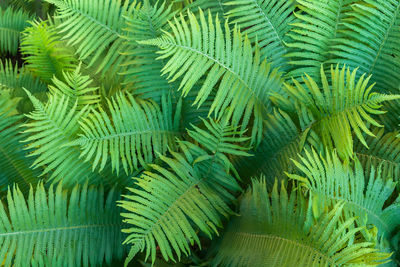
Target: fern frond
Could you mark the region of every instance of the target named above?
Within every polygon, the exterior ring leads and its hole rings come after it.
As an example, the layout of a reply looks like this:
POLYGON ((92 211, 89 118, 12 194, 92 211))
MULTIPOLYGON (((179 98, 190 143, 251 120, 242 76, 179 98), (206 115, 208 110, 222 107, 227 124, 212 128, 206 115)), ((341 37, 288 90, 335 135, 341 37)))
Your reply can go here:
MULTIPOLYGON (((228 0, 197 0, 195 1, 191 1, 190 3, 186 4, 182 11, 183 12, 189 10, 194 13, 197 18, 202 15, 200 15, 199 10, 208 10, 210 15, 215 18, 217 15, 221 18, 221 22, 224 23, 225 21, 223 16, 229 9, 229 7, 225 5, 228 0)), ((185 0, 178 0, 175 2, 182 2, 185 0)))
POLYGON ((331 80, 330 85, 324 71, 323 66, 321 66, 321 76, 322 90, 310 76, 303 77, 304 86, 298 80, 293 80, 294 85, 285 83, 286 91, 293 99, 306 107, 311 113, 316 122, 313 128, 320 137, 325 146, 332 148, 334 146, 338 149, 338 153, 343 157, 352 157, 353 153, 353 142, 352 133, 353 131, 361 143, 368 147, 362 134, 363 132, 371 136, 374 136, 367 126, 368 123, 378 127, 383 127, 370 115, 377 115, 385 112, 380 110, 382 102, 390 100, 399 99, 400 95, 387 95, 374 92, 370 92, 375 84, 369 85, 370 77, 365 78, 365 73, 356 81, 357 68, 350 73, 349 68, 344 67, 340 69, 338 64, 335 69, 331 66, 330 74, 331 80))
POLYGON ((338 202, 344 202, 344 211, 345 217, 357 217, 356 221, 358 226, 367 225, 372 225, 377 227, 378 231, 378 236, 383 236, 389 240, 393 234, 395 230, 400 224, 400 203, 397 201, 388 206, 384 203, 391 197, 396 185, 392 179, 386 179, 386 177, 381 177, 381 172, 378 167, 377 173, 372 165, 369 175, 366 180, 363 169, 359 160, 355 157, 354 169, 350 167, 348 163, 342 163, 336 153, 326 153, 326 157, 321 157, 313 150, 312 152, 306 151, 306 156, 295 162, 297 168, 306 176, 288 174, 289 177, 300 181, 303 186, 310 191, 313 204, 314 215, 318 217, 320 212, 326 208, 326 206, 333 205, 338 202))
POLYGON ((240 211, 241 216, 234 219, 229 226, 224 236, 216 257, 214 261, 214 266, 270 266, 278 267, 289 266, 345 266, 353 264, 378 265, 380 260, 387 258, 390 255, 377 252, 372 243, 362 240, 354 243, 350 242, 362 228, 349 229, 355 218, 341 221, 341 213, 343 209, 343 204, 339 203, 328 212, 324 212, 318 220, 313 220, 311 209, 299 190, 293 190, 289 195, 283 182, 279 191, 277 181, 271 193, 268 193, 265 180, 253 181, 252 189, 246 192, 242 200, 240 211))
POLYGON ((252 143, 257 143, 261 141, 263 115, 267 113, 270 107, 269 93, 281 91, 281 75, 277 69, 272 69, 270 64, 260 61, 260 54, 257 48, 254 54, 249 39, 235 29, 232 36, 227 23, 225 23, 225 32, 224 34, 219 22, 218 16, 213 20, 210 15, 207 23, 204 15, 200 9, 200 25, 193 13, 188 10, 189 26, 182 14, 171 22, 170 26, 174 35, 167 33, 161 38, 138 42, 142 44, 157 45, 161 50, 159 59, 170 58, 163 70, 163 74, 167 74, 170 81, 182 78, 179 88, 185 97, 200 78, 204 76, 205 80, 193 104, 200 106, 207 98, 218 83, 218 90, 208 114, 215 113, 220 119, 225 113, 228 108, 227 117, 236 126, 240 124, 244 130, 249 124, 251 119, 253 119, 252 143))
POLYGON ((310 0, 296 0, 299 11, 294 13, 298 20, 293 24, 293 28, 289 34, 293 41, 287 43, 290 51, 286 56, 290 58, 290 62, 292 66, 291 70, 287 76, 300 77, 306 73, 316 81, 320 81, 320 68, 321 64, 326 63, 332 56, 330 53, 334 44, 334 41, 343 27, 341 23, 343 23, 355 0, 328 1, 310 0))
POLYGON ((398 49, 400 46, 400 0, 394 0, 389 1, 381 0, 365 0, 352 5, 353 12, 349 12, 348 17, 343 24, 345 27, 336 40, 331 52, 333 56, 332 62, 336 63, 345 64, 352 68, 359 68, 361 72, 369 75, 373 74, 373 81, 377 83, 378 90, 397 92, 400 85, 400 50, 398 49))
POLYGON ((50 83, 54 75, 60 78, 62 77, 62 71, 73 71, 76 66, 76 60, 73 56, 73 54, 63 43, 60 36, 57 33, 55 27, 51 22, 47 21, 39 22, 35 21, 31 23, 32 27, 26 28, 22 34, 21 51, 24 56, 24 60, 28 63, 27 68, 47 83, 50 83))
POLYGON ((27 13, 21 10, 15 10, 10 7, 4 10, 0 8, 0 51, 3 55, 7 53, 12 55, 16 55, 18 50, 20 40, 20 36, 25 27, 29 26, 28 20, 30 20, 34 18, 27 13))
POLYGON ((58 32, 63 35, 63 40, 67 38, 68 44, 75 47, 80 60, 89 60, 89 67, 93 65, 98 59, 100 63, 97 68, 97 73, 102 72, 104 75, 109 69, 112 72, 118 71, 123 57, 119 54, 125 50, 124 40, 121 36, 124 23, 124 16, 129 14, 136 6, 136 1, 124 1, 123 5, 120 0, 91 0, 83 2, 79 0, 47 0, 45 1, 54 4, 58 7, 58 14, 56 18, 62 21, 57 27, 58 32))
POLYGON ((30 166, 34 160, 26 157, 27 152, 23 150, 23 145, 21 142, 26 136, 19 134, 22 116, 18 112, 16 109, 18 103, 17 99, 11 97, 9 91, 0 91, 0 169, 0 176, 4 182, 0 186, 6 186, 17 182, 23 192, 27 192, 30 184, 36 182, 37 177, 40 173, 39 171, 30 169, 30 166))
POLYGON ((224 3, 232 8, 225 14, 230 20, 230 24, 237 24, 240 28, 243 34, 246 34, 252 43, 257 43, 260 47, 261 59, 267 59, 271 63, 273 67, 279 67, 284 71, 288 69, 288 60, 285 56, 288 52, 286 44, 288 41, 288 33, 292 27, 295 19, 293 13, 295 5, 293 0, 234 0, 224 3))
POLYGON ((116 170, 118 175, 121 164, 127 174, 131 173, 140 166, 145 166, 153 161, 157 153, 165 153, 168 147, 174 148, 175 139, 179 134, 180 107, 179 106, 173 115, 171 100, 163 97, 161 109, 155 102, 134 99, 129 93, 126 98, 122 93, 107 101, 111 116, 108 115, 100 106, 98 110, 94 110, 86 117, 79 121, 83 134, 79 134, 79 138, 72 142, 75 145, 79 145, 81 149, 81 153, 80 157, 84 157, 86 161, 93 160, 93 170, 100 165, 100 171, 103 169, 110 155, 113 170, 116 170))
POLYGON ((130 261, 138 252, 145 251, 146 259, 150 256, 153 264, 156 256, 156 246, 158 246, 162 255, 166 260, 180 258, 182 254, 187 255, 191 252, 189 245, 197 244, 201 246, 197 231, 197 229, 211 238, 212 234, 218 232, 217 228, 221 226, 221 216, 227 216, 232 213, 228 204, 236 198, 232 194, 240 189, 235 179, 230 173, 235 170, 227 158, 227 154, 245 154, 244 149, 236 144, 243 141, 241 137, 236 137, 238 133, 235 127, 224 124, 220 125, 212 121, 205 124, 207 131, 197 128, 189 133, 195 141, 204 144, 204 148, 189 142, 180 141, 180 147, 183 153, 171 152, 172 158, 160 156, 164 166, 152 164, 153 171, 145 171, 137 181, 135 188, 129 188, 132 194, 125 196, 126 200, 120 201, 120 205, 127 211, 121 215, 127 219, 123 220, 132 226, 122 231, 129 234, 124 243, 133 245, 126 262, 130 261))
POLYGON ((105 197, 103 188, 97 188, 77 185, 69 192, 63 190, 61 184, 54 189, 52 185, 46 192, 42 183, 38 183, 35 191, 31 188, 28 195, 24 197, 17 185, 8 191, 6 204, 0 203, 0 256, 3 262, 3 266, 30 266, 31 261, 37 261, 44 257, 55 258, 64 266, 94 266, 109 263, 115 258, 122 258, 125 249, 119 244, 123 241, 124 236, 121 232, 122 225, 119 214, 119 209, 114 206, 118 196, 112 189, 105 197))
POLYGON ((53 95, 59 95, 61 98, 63 94, 70 99, 71 108, 76 101, 77 103, 77 110, 80 110, 86 106, 86 105, 95 106, 100 103, 101 99, 97 87, 89 87, 93 84, 93 80, 89 76, 81 74, 81 63, 74 71, 70 72, 62 72, 64 81, 60 80, 55 76, 52 80, 53 85, 48 86, 50 91, 53 95))
POLYGON ((30 120, 23 125, 27 128, 23 132, 29 134, 24 141, 27 149, 34 150, 28 156, 37 156, 32 166, 35 169, 39 167, 43 168, 42 176, 49 173, 49 180, 53 182, 59 182, 62 178, 64 185, 71 186, 78 182, 83 182, 87 180, 92 183, 97 182, 98 177, 91 172, 91 164, 79 158, 80 152, 79 147, 69 145, 77 136, 79 129, 78 121, 88 113, 86 107, 77 112, 77 101, 71 109, 67 96, 50 95, 48 101, 45 105, 28 92, 27 93, 33 104, 35 110, 27 115, 30 120))

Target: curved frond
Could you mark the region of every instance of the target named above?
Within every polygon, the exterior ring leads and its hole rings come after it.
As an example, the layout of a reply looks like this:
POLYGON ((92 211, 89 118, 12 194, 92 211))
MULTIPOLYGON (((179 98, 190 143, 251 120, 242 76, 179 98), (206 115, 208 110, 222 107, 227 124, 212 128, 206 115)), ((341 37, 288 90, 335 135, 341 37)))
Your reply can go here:
POLYGON ((287 55, 290 59, 290 63, 293 65, 288 75, 294 77, 300 77, 306 73, 312 77, 315 81, 320 81, 320 66, 332 57, 331 53, 334 41, 343 27, 341 23, 343 23, 355 0, 326 1, 316 0, 296 0, 299 11, 294 13, 298 20, 293 24, 293 28, 289 35, 293 41, 287 44, 290 51, 287 55))
POLYGON ((0 91, 0 169, 0 180, 2 180, 0 186, 6 186, 17 182, 23 192, 27 192, 30 184, 36 182, 37 177, 40 173, 39 171, 30 169, 30 166, 34 160, 26 157, 28 153, 23 148, 24 146, 21 142, 26 136, 20 134, 21 128, 20 130, 22 116, 16 110, 18 103, 17 99, 10 98, 10 93, 7 91, 0 91))
POLYGON ((306 176, 288 174, 289 177, 300 181, 303 186, 309 190, 313 204, 314 215, 319 217, 319 213, 323 211, 328 206, 340 202, 345 204, 344 209, 345 217, 357 217, 356 221, 359 226, 366 225, 371 226, 376 226, 378 230, 378 237, 382 236, 389 240, 394 233, 395 229, 400 226, 400 203, 397 201, 388 206, 385 202, 391 197, 396 185, 392 179, 384 179, 387 177, 381 177, 381 173, 380 169, 376 172, 374 167, 371 167, 369 177, 365 178, 363 169, 357 157, 354 163, 354 169, 350 167, 348 163, 342 163, 336 153, 326 153, 326 157, 321 157, 313 150, 311 153, 306 151, 306 157, 300 157, 299 162, 295 161, 296 166, 306 176))
POLYGON ((0 8, 0 53, 4 54, 8 53, 12 55, 16 55, 18 50, 20 40, 20 36, 25 27, 29 26, 28 21, 32 19, 32 16, 25 12, 21 10, 15 10, 10 7, 4 10, 0 8))
POLYGON ((333 56, 332 62, 336 63, 345 64, 352 68, 359 68, 361 72, 369 75, 373 74, 373 81, 377 82, 377 87, 379 90, 386 91, 398 92, 400 84, 400 1, 396 0, 387 1, 385 0, 364 0, 352 5, 352 12, 349 12, 348 17, 343 24, 345 28, 336 40, 331 52, 333 56))
POLYGON ((372 243, 362 240, 352 243, 350 242, 362 228, 349 229, 349 225, 353 224, 354 218, 341 222, 341 215, 343 204, 337 204, 328 212, 324 212, 318 220, 313 219, 311 209, 299 190, 293 190, 289 195, 283 182, 280 191, 276 182, 271 193, 268 193, 265 181, 262 179, 254 182, 252 188, 246 192, 241 202, 240 215, 232 221, 225 233, 213 266, 272 266, 276 267, 293 266, 347 266, 353 264, 361 264, 365 266, 379 264, 380 260, 387 258, 388 254, 380 253, 375 250, 372 243))
POLYGON ((60 78, 62 77, 62 71, 73 71, 76 66, 76 61, 71 51, 65 47, 60 37, 57 33, 55 27, 52 23, 47 21, 39 22, 31 22, 31 27, 26 28, 22 34, 21 51, 27 64, 27 68, 33 72, 37 76, 47 83, 50 83, 54 75, 60 78))
POLYGON ((374 136, 366 124, 371 124, 378 127, 383 127, 371 116, 384 113, 384 111, 380 110, 382 102, 390 100, 399 99, 400 95, 387 95, 374 92, 370 92, 375 84, 369 85, 370 76, 365 79, 365 73, 356 81, 357 68, 350 73, 349 68, 344 67, 340 70, 338 64, 335 69, 331 66, 330 74, 331 80, 330 84, 321 65, 321 76, 322 90, 310 76, 303 77, 304 86, 298 80, 293 80, 294 85, 285 83, 286 91, 294 100, 299 102, 309 110, 316 121, 313 128, 321 138, 324 145, 331 148, 335 146, 342 157, 352 157, 353 153, 353 139, 352 135, 353 131, 362 144, 367 145, 363 136, 363 132, 371 136, 374 136))
POLYGON ((102 171, 109 157, 111 157, 112 169, 118 172, 121 164, 127 174, 131 173, 140 166, 145 166, 149 163, 153 162, 157 153, 165 153, 168 147, 174 148, 175 139, 179 134, 180 107, 178 107, 173 115, 171 100, 163 97, 161 109, 155 102, 135 99, 129 93, 126 98, 122 93, 107 101, 111 116, 108 115, 100 106, 98 110, 93 110, 88 116, 80 120, 82 134, 71 144, 79 145, 81 149, 81 153, 80 157, 84 157, 86 161, 93 160, 93 170, 99 166, 102 171))
POLYGON ((17 186, 9 190, 7 196, 7 203, 0 203, 0 256, 3 266, 30 266, 31 261, 38 261, 43 258, 56 259, 64 266, 94 266, 109 263, 115 258, 122 258, 124 249, 120 244, 125 236, 121 233, 122 223, 119 215, 120 209, 114 207, 118 196, 113 189, 105 196, 102 188, 87 187, 87 184, 81 187, 77 185, 69 192, 63 190, 61 184, 54 189, 52 185, 46 192, 42 183, 38 183, 36 190, 30 189, 29 194, 25 198, 17 186))
POLYGON ((63 39, 68 39, 68 44, 75 47, 80 60, 89 60, 89 67, 99 60, 100 63, 97 68, 97 73, 102 72, 103 75, 107 70, 118 71, 122 58, 120 53, 125 50, 124 40, 121 36, 124 23, 124 16, 129 14, 136 6, 136 1, 124 1, 123 5, 121 0, 89 0, 84 2, 79 0, 46 0, 47 2, 55 4, 58 8, 58 14, 56 18, 62 21, 57 27, 58 32, 63 35, 63 39))
POLYGON ((142 44, 157 45, 161 50, 159 59, 170 58, 163 69, 163 74, 167 74, 170 81, 182 78, 179 88, 185 97, 198 80, 205 76, 205 80, 193 104, 199 106, 204 102, 216 86, 218 87, 213 103, 208 114, 215 113, 220 119, 228 108, 227 119, 231 120, 233 125, 241 125, 244 130, 253 118, 252 142, 258 144, 261 140, 263 115, 267 113, 270 108, 269 94, 273 92, 279 92, 281 88, 281 75, 277 69, 273 69, 266 61, 261 62, 258 48, 254 53, 248 38, 235 29, 232 36, 227 23, 225 23, 225 34, 220 25, 218 16, 213 20, 210 15, 207 23, 204 15, 200 9, 200 23, 192 13, 188 11, 189 24, 182 15, 169 24, 173 33, 165 33, 164 37, 138 42, 142 44))
POLYGON ((97 87, 91 87, 93 80, 89 76, 81 74, 81 63, 74 71, 70 72, 63 72, 63 81, 55 77, 51 80, 54 85, 49 85, 49 91, 54 95, 58 95, 61 97, 64 95, 70 98, 71 108, 76 101, 77 103, 77 110, 81 110, 83 108, 87 105, 89 105, 94 107, 101 102, 101 96, 99 95, 99 91, 97 87))
POLYGON ((138 252, 145 251, 146 258, 151 257, 153 264, 156 256, 156 245, 166 260, 190 254, 190 245, 196 244, 201 246, 197 231, 199 230, 211 238, 221 225, 221 217, 232 214, 228 204, 236 198, 232 194, 241 189, 231 174, 233 167, 227 158, 227 154, 242 155, 247 153, 237 144, 243 141, 243 138, 237 137, 238 132, 234 127, 210 121, 205 123, 206 131, 197 128, 189 133, 197 143, 204 144, 204 147, 187 142, 180 142, 181 153, 171 152, 172 157, 159 156, 164 165, 151 165, 152 171, 146 171, 137 179, 135 188, 128 188, 131 193, 119 204, 127 211, 121 214, 132 227, 122 231, 129 234, 124 243, 133 245, 126 262, 130 261, 138 252))
POLYGON ((289 36, 287 34, 291 29, 295 19, 293 15, 294 7, 294 1, 290 0, 235 0, 229 1, 224 4, 232 8, 225 14, 230 20, 230 24, 237 24, 240 28, 243 34, 247 34, 252 43, 257 43, 260 47, 261 59, 267 59, 271 63, 273 67, 279 67, 285 71, 289 67, 287 58, 285 56, 288 51, 286 44, 289 36))

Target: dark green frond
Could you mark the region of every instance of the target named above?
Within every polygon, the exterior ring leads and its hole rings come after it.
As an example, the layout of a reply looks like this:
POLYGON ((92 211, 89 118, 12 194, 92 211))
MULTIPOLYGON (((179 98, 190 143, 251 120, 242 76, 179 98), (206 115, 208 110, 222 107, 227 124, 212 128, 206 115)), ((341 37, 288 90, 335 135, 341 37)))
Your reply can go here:
POLYGON ((320 81, 320 66, 332 57, 331 53, 334 41, 343 27, 342 23, 347 16, 347 12, 351 9, 351 4, 357 0, 335 0, 331 1, 311 0, 296 0, 299 11, 294 13, 298 20, 293 24, 293 28, 289 35, 294 40, 286 45, 290 48, 290 52, 286 56, 290 58, 290 63, 293 65, 288 75, 294 77, 300 77, 306 73, 312 77, 315 81, 320 81))
POLYGON ((163 97, 161 109, 155 102, 147 101, 133 98, 129 93, 127 96, 120 94, 113 98, 107 101, 111 116, 110 116, 101 108, 94 110, 86 117, 80 120, 81 129, 83 134, 79 134, 79 138, 72 143, 75 145, 79 145, 81 149, 81 156, 87 161, 92 160, 93 170, 99 166, 101 172, 110 156, 113 170, 117 171, 118 175, 121 164, 127 174, 131 173, 140 166, 145 166, 149 163, 152 163, 158 153, 164 154, 169 147, 174 148, 175 144, 175 137, 179 136, 180 109, 178 105, 174 115, 170 98, 163 97))
POLYGON ((0 91, 0 178, 1 182, 0 187, 10 185, 17 182, 23 192, 27 192, 29 188, 30 183, 34 183, 37 181, 37 177, 40 173, 40 171, 31 169, 30 167, 34 159, 26 157, 28 152, 24 150, 24 146, 21 142, 26 136, 20 134, 20 131, 22 115, 19 115, 16 109, 18 103, 17 99, 10 98, 10 92, 6 91, 0 91))
POLYGON ((188 23, 182 14, 169 24, 173 34, 167 33, 161 38, 138 42, 142 44, 157 45, 161 50, 159 59, 170 58, 168 62, 163 69, 163 74, 167 74, 170 81, 182 78, 179 88, 184 96, 188 94, 199 79, 206 78, 193 104, 199 106, 206 100, 214 88, 219 87, 210 110, 209 114, 215 113, 220 119, 225 113, 235 126, 241 125, 244 130, 252 119, 252 142, 257 143, 261 142, 263 116, 269 111, 270 107, 269 93, 281 91, 281 75, 277 69, 273 69, 265 60, 261 62, 259 50, 257 48, 254 53, 248 38, 235 29, 232 36, 227 23, 225 23, 224 33, 221 27, 217 16, 214 21, 209 15, 208 22, 200 9, 200 23, 192 13, 188 12, 188 23))
POLYGON ((247 34, 252 43, 257 43, 260 47, 261 59, 267 59, 271 63, 273 67, 279 67, 283 70, 287 70, 289 66, 287 58, 285 56, 288 51, 286 44, 288 41, 288 33, 292 27, 295 18, 292 14, 295 6, 293 0, 234 0, 226 2, 226 5, 231 7, 231 10, 225 14, 230 20, 230 24, 237 24, 240 28, 243 34, 247 34))
POLYGON ((50 83, 54 75, 60 79, 62 76, 62 71, 73 71, 76 66, 76 60, 74 59, 72 51, 65 46, 61 39, 60 35, 57 34, 55 26, 50 22, 46 21, 40 22, 31 22, 31 27, 24 29, 21 45, 21 51, 27 63, 28 63, 27 68, 33 72, 37 76, 47 83, 50 83))
POLYGON ((20 40, 20 36, 25 27, 29 26, 28 21, 34 18, 27 13, 21 10, 15 10, 9 6, 8 8, 4 10, 0 8, 0 53, 5 54, 7 53, 12 55, 16 55, 18 50, 20 40))
POLYGON ((310 76, 303 77, 302 81, 304 85, 297 80, 293 80, 294 85, 285 83, 286 91, 293 99, 306 107, 311 113, 316 122, 313 128, 320 137, 325 146, 332 148, 333 146, 337 148, 339 154, 343 157, 352 157, 353 153, 353 140, 352 133, 354 132, 358 139, 367 147, 363 133, 374 136, 367 125, 368 123, 378 127, 383 127, 371 116, 385 113, 380 109, 382 102, 390 100, 399 99, 400 95, 387 95, 374 92, 371 91, 374 85, 369 85, 370 76, 366 78, 364 73, 357 81, 357 69, 350 72, 349 68, 344 67, 339 70, 339 66, 331 67, 330 74, 331 80, 329 83, 323 68, 321 65, 321 78, 322 90, 310 76))
POLYGON ((233 167, 227 158, 227 154, 241 155, 245 154, 244 149, 238 146, 237 142, 243 142, 242 138, 235 137, 238 132, 234 127, 210 121, 205 124, 207 132, 198 128, 188 133, 197 141, 204 145, 205 150, 200 146, 187 142, 180 142, 181 153, 171 152, 172 157, 160 156, 164 165, 151 165, 153 171, 145 171, 136 183, 137 188, 129 188, 132 194, 125 196, 126 200, 119 202, 126 212, 121 214, 127 219, 123 220, 132 226, 122 231, 130 234, 124 243, 133 244, 126 263, 130 261, 138 252, 145 251, 146 258, 151 257, 153 264, 156 256, 156 246, 158 246, 162 255, 166 260, 176 258, 180 259, 182 254, 186 255, 190 253, 190 245, 196 244, 201 246, 197 232, 198 230, 211 238, 221 225, 221 216, 226 217, 232 213, 228 205, 234 198, 233 193, 241 189, 231 174, 233 167))
POLYGON ((337 43, 333 46, 331 52, 333 56, 332 62, 336 63, 345 64, 352 68, 359 68, 361 72, 369 75, 373 74, 373 81, 377 82, 377 88, 383 92, 387 91, 398 92, 400 84, 400 0, 364 0, 352 5, 352 12, 349 12, 348 17, 343 24, 345 28, 334 42, 337 43))
POLYGON ((112 189, 106 196, 102 187, 98 188, 77 185, 69 192, 63 190, 61 184, 55 188, 51 185, 47 193, 42 183, 38 183, 36 190, 31 189, 28 196, 24 196, 17 186, 8 191, 6 204, 0 203, 0 256, 3 266, 30 266, 31 261, 36 262, 47 258, 54 262, 62 263, 62 266, 95 266, 110 262, 115 258, 122 258, 125 248, 119 245, 125 236, 121 233, 122 223, 119 215, 120 209, 115 207, 118 196, 112 189))
POLYGON ((271 193, 267 192, 266 182, 262 178, 259 182, 254 180, 252 189, 248 190, 242 199, 240 211, 240 216, 233 220, 225 233, 213 266, 272 266, 276 267, 293 266, 348 266, 352 264, 358 264, 362 266, 377 265, 379 261, 388 257, 390 255, 377 252, 373 243, 362 240, 351 241, 362 228, 350 229, 349 225, 353 224, 354 218, 342 221, 341 215, 343 204, 337 204, 328 212, 324 212, 318 220, 313 220, 311 208, 299 191, 292 191, 289 195, 283 182, 279 191, 277 182, 271 193))
POLYGON ((126 47, 123 38, 121 38, 122 30, 124 23, 124 16, 129 14, 136 6, 136 1, 124 1, 123 5, 120 0, 90 0, 83 2, 79 0, 46 0, 47 2, 55 4, 58 8, 58 16, 55 17, 62 21, 57 27, 58 32, 63 35, 63 39, 68 40, 68 44, 75 47, 80 60, 89 60, 89 67, 97 61, 101 62, 96 69, 103 74, 110 69, 113 72, 118 71, 123 58, 120 53, 124 51, 126 47))

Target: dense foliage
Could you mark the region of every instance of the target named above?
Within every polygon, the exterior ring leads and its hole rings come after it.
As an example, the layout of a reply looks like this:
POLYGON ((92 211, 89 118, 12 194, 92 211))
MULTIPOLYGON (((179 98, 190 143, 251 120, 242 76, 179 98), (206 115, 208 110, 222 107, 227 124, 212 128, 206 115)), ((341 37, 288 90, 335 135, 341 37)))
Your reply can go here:
POLYGON ((0 266, 346 266, 400 266, 400 10, 400 0, 41 0, 1 0, 0 6, 0 266))

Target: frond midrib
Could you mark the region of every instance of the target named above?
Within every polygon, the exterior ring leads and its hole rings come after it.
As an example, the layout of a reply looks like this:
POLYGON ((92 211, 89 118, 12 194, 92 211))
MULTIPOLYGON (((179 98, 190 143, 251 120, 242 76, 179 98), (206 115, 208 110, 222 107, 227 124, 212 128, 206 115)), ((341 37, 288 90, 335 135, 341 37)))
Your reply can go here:
POLYGON ((4 150, 0 141, 0 155, 2 155, 3 160, 4 158, 10 163, 19 175, 25 182, 28 186, 30 183, 30 179, 27 179, 27 178, 24 172, 21 172, 20 168, 15 164, 16 162, 9 156, 9 152, 4 150))
POLYGON ((118 228, 118 227, 123 224, 82 224, 84 225, 79 225, 60 227, 47 228, 41 229, 37 229, 22 231, 4 233, 0 233, 0 238, 9 236, 18 235, 26 235, 39 233, 52 232, 62 231, 77 230, 85 229, 90 228, 101 228, 108 227, 112 228, 114 227, 118 228))
POLYGON ((167 130, 160 130, 158 131, 153 129, 149 129, 134 131, 127 132, 115 134, 108 135, 104 135, 100 137, 94 137, 80 136, 81 141, 82 139, 90 141, 99 141, 104 140, 117 139, 120 137, 132 136, 136 135, 152 134, 156 134, 158 133, 162 135, 170 135, 175 136, 181 134, 177 131, 167 130))
POLYGON ((373 154, 367 154, 359 152, 355 152, 356 154, 357 155, 363 157, 368 157, 379 160, 381 162, 387 162, 394 165, 399 166, 400 166, 400 163, 395 161, 394 159, 386 158, 373 154))

